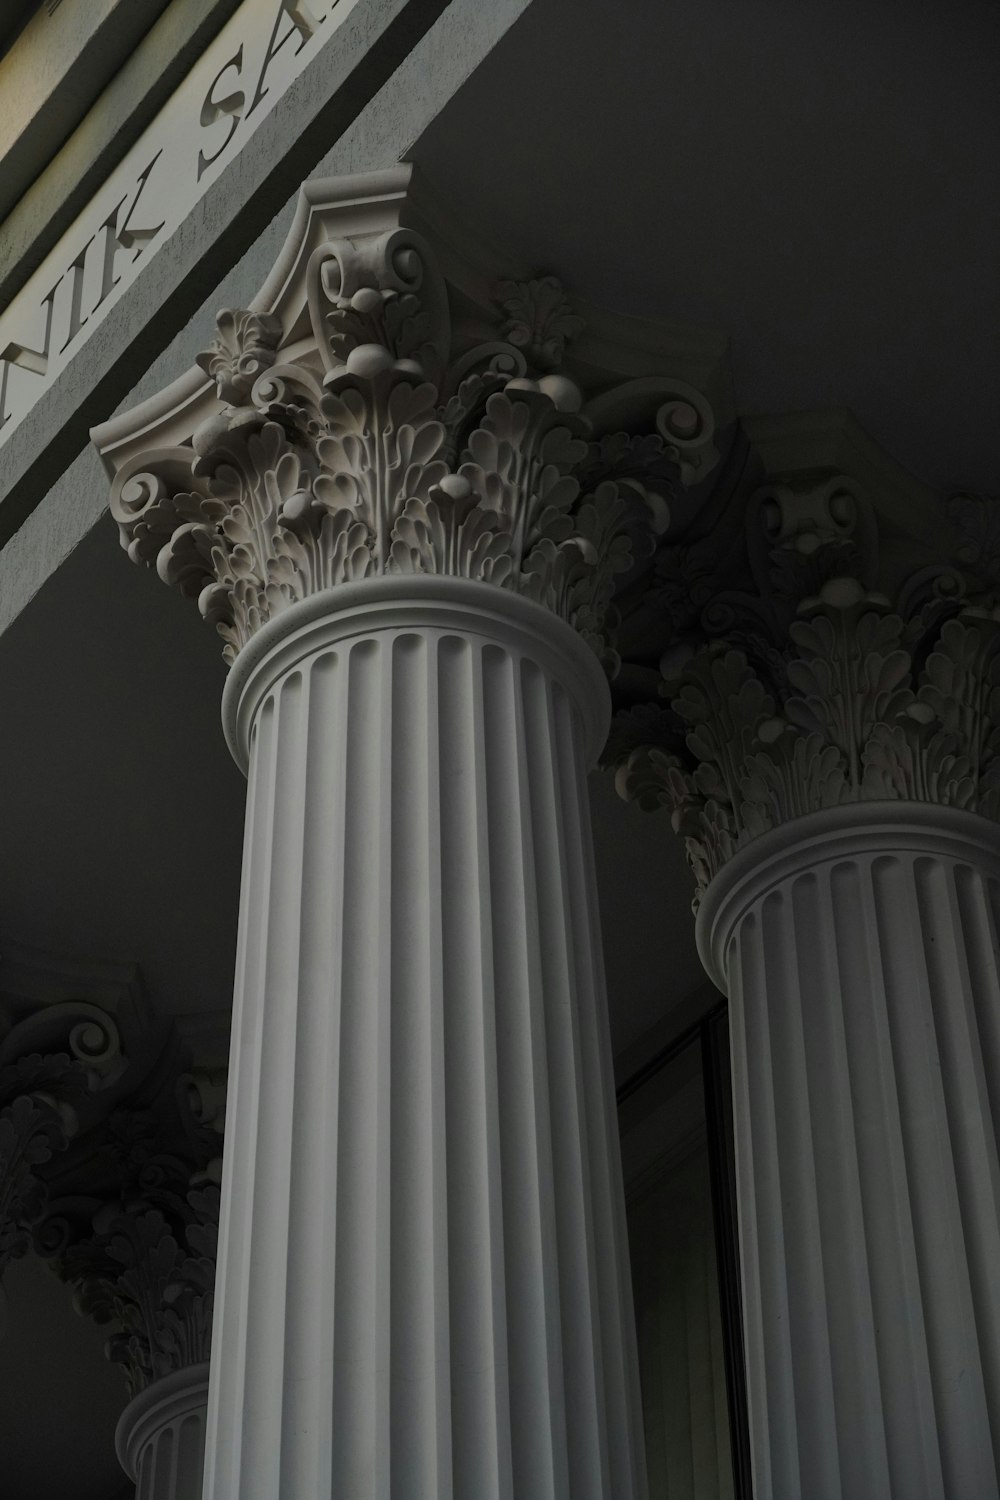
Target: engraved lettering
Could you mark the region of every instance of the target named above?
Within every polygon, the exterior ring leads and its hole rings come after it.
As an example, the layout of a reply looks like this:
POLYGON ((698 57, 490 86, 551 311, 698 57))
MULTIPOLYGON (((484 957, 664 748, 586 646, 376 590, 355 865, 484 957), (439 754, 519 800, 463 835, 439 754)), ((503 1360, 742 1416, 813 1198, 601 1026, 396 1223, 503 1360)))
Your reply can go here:
POLYGON ((296 52, 296 56, 312 37, 323 18, 312 15, 304 0, 281 0, 260 72, 254 98, 247 112, 248 117, 268 92, 265 81, 268 70, 273 60, 294 34, 301 37, 296 52), (283 18, 287 18, 291 24, 279 40, 278 34, 283 18))
POLYGON ((135 247, 133 262, 139 257, 146 246, 164 226, 164 220, 152 228, 132 226, 130 222, 146 183, 154 166, 162 154, 162 146, 138 178, 135 193, 124 220, 119 227, 118 220, 120 212, 127 199, 127 194, 121 199, 101 226, 105 233, 103 269, 101 291, 93 310, 97 309, 120 279, 120 275, 115 273, 115 260, 117 252, 135 247))
POLYGON ((72 275, 69 316, 69 330, 66 339, 60 350, 63 354, 88 320, 88 316, 81 316, 86 255, 95 236, 92 235, 72 263, 69 270, 72 275))
POLYGON ((0 448, 62 368, 101 323, 115 295, 133 278, 137 261, 180 223, 207 186, 204 178, 219 161, 225 162, 269 111, 351 5, 351 0, 236 0, 232 20, 211 44, 201 67, 191 73, 74 225, 0 318, 0 448), (54 280, 50 292, 40 301, 40 287, 54 280), (28 329, 29 343, 20 342, 21 327, 28 329), (145 161, 141 173, 130 164, 145 161), (63 271, 57 282, 55 264, 63 271))
POLYGON ((0 362, 2 369, 0 376, 0 429, 11 417, 6 405, 10 368, 14 365, 41 377, 47 375, 53 318, 53 307, 55 295, 63 279, 61 275, 40 305, 46 310, 44 341, 40 351, 11 340, 0 353, 0 362))
POLYGON ((225 73, 234 68, 238 79, 241 75, 243 63, 243 45, 241 44, 236 54, 223 65, 213 79, 206 94, 200 113, 200 124, 206 128, 227 117, 229 122, 226 135, 214 153, 209 156, 199 149, 197 179, 201 179, 203 173, 227 148, 241 120, 245 103, 245 93, 238 89, 219 99, 214 98, 214 91, 225 73))

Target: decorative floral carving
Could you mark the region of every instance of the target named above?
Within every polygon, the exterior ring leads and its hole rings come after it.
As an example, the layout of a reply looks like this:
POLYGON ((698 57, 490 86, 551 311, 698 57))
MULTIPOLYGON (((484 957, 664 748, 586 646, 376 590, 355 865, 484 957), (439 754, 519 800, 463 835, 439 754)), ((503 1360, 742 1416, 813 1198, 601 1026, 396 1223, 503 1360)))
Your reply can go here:
POLYGON ((4 980, 10 990, 0 990, 0 1276, 7 1262, 26 1253, 33 1231, 46 1210, 49 1192, 46 1169, 79 1133, 89 1131, 107 1112, 131 1064, 123 1054, 121 1033, 114 1017, 92 1001, 60 999, 57 986, 65 980, 66 961, 58 961, 56 974, 48 972, 45 956, 10 944, 4 955, 4 980), (34 983, 40 982, 41 994, 32 993, 34 983))
POLYGON ((737 849, 761 833, 811 811, 846 803, 884 799, 927 801, 973 810, 1000 820, 1000 614, 989 598, 966 592, 947 617, 938 609, 915 608, 908 618, 892 610, 888 597, 866 590, 855 576, 829 578, 814 596, 803 598, 783 640, 775 640, 769 653, 732 648, 722 639, 674 645, 663 658, 661 691, 671 709, 642 708, 618 716, 605 754, 622 795, 646 808, 668 807, 676 830, 683 835, 697 885, 696 905, 709 881, 737 849))
POLYGON ((218 315, 216 336, 210 348, 197 356, 197 362, 215 382, 219 399, 235 405, 245 402, 256 379, 273 364, 282 333, 280 321, 269 314, 240 310, 224 309, 218 315))
POLYGON ((0 1068, 0 1275, 9 1260, 24 1255, 30 1246, 32 1228, 43 1216, 47 1201, 47 1188, 37 1170, 66 1147, 77 1126, 76 1107, 89 1090, 85 1067, 65 1054, 42 1055, 34 1052, 0 1068))
POLYGON ((503 335, 515 348, 523 350, 532 364, 543 371, 556 370, 562 362, 567 344, 579 336, 585 326, 583 319, 574 314, 560 283, 555 277, 549 276, 525 282, 507 281, 499 284, 495 298, 506 316, 503 326, 503 335))
POLYGON ((583 393, 557 366, 581 326, 555 278, 501 285, 497 296, 506 317, 498 339, 451 351, 447 293, 427 248, 414 234, 400 231, 319 246, 309 264, 307 301, 315 345, 289 364, 277 358, 277 331, 255 314, 221 313, 216 346, 200 363, 215 376, 224 408, 193 432, 191 446, 166 450, 121 469, 111 502, 128 554, 192 597, 223 637, 230 662, 263 623, 297 601, 344 582, 384 573, 443 572, 521 592, 544 603, 576 627, 612 669, 615 579, 631 565, 633 538, 646 539, 662 518, 668 490, 682 481, 688 431, 709 419, 689 402, 664 402, 650 434, 597 433, 582 412, 583 393))
POLYGON ((35 1246, 62 1279, 74 1287, 77 1309, 112 1330, 106 1349, 110 1358, 123 1365, 132 1396, 161 1376, 209 1358, 218 1231, 220 1161, 212 1153, 219 1141, 211 1126, 197 1122, 193 1140, 180 1154, 163 1146, 161 1125, 151 1115, 121 1113, 111 1120, 103 1159, 116 1186, 113 1194, 100 1198, 76 1198, 56 1203, 35 1232, 35 1246))

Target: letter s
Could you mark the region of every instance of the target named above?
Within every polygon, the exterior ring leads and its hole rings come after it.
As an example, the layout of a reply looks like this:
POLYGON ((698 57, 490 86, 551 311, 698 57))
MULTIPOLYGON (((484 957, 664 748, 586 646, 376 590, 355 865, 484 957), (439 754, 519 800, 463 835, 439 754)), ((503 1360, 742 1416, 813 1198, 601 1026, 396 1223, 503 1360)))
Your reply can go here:
POLYGON ((229 122, 227 134, 215 152, 207 156, 199 149, 197 178, 199 182, 204 172, 227 148, 241 119, 245 102, 245 94, 239 89, 220 99, 214 98, 214 92, 223 76, 229 69, 234 68, 238 78, 241 73, 243 62, 243 45, 241 44, 236 54, 222 66, 211 82, 201 109, 200 124, 207 127, 228 116, 229 122))

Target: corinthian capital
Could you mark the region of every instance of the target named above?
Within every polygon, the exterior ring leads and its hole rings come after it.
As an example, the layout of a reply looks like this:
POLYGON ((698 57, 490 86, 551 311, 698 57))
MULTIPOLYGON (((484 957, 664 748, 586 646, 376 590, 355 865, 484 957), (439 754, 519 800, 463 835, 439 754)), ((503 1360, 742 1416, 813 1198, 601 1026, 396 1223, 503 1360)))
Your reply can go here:
POLYGON ((27 1252, 33 1231, 44 1216, 60 1160, 71 1146, 82 1152, 105 1117, 123 1097, 141 1091, 164 1048, 164 1033, 152 1023, 133 969, 126 966, 81 964, 9 944, 0 958, 0 1275, 8 1261, 27 1252))
POLYGON ((644 651, 659 655, 658 671, 643 678, 652 690, 617 714, 605 756, 623 796, 650 810, 666 806, 686 845, 700 895, 720 867, 748 840, 804 814, 840 804, 890 800, 939 803, 1000 819, 1000 501, 963 494, 946 502, 918 495, 907 513, 876 483, 815 466, 736 488, 725 500, 710 531, 659 552, 637 611, 643 614, 644 651))
POLYGON ((675 495, 712 469, 714 418, 706 398, 682 380, 644 376, 630 380, 573 360, 585 324, 553 277, 500 281, 478 301, 446 280, 427 239, 406 224, 408 169, 367 179, 308 185, 279 265, 250 310, 221 311, 214 341, 188 377, 137 411, 95 430, 94 438, 114 475, 111 507, 130 557, 191 596, 222 636, 230 663, 263 623, 311 595, 378 574, 449 574, 517 591, 542 603, 571 623, 603 658, 613 660, 611 604, 617 581, 667 523, 675 495))
POLYGON ((123 1366, 130 1395, 134 1395, 160 1377, 209 1359, 218 1231, 221 1136, 211 1123, 206 1124, 195 1099, 197 1084, 188 1077, 176 1094, 185 1116, 161 1102, 158 1111, 119 1111, 108 1120, 101 1142, 76 1190, 52 1202, 34 1230, 34 1247, 74 1290, 77 1311, 108 1327, 107 1356, 123 1366))

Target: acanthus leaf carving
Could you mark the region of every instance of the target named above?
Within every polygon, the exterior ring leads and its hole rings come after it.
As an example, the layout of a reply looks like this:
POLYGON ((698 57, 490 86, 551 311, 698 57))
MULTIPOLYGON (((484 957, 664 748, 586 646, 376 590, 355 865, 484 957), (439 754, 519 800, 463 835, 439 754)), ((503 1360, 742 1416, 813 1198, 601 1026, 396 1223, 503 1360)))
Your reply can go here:
POLYGON ((269 314, 243 310, 224 309, 218 314, 216 336, 210 348, 197 356, 197 362, 214 381, 220 400, 237 405, 245 402, 258 376, 272 364, 281 336, 281 322, 269 314))
POLYGON ((684 472, 710 466, 712 418, 703 397, 676 382, 634 381, 644 403, 636 431, 601 424, 601 412, 628 415, 630 382, 616 403, 599 396, 593 419, 584 413, 584 393, 562 367, 569 345, 584 327, 555 277, 501 284, 496 294, 501 316, 493 338, 456 345, 451 329, 448 291, 427 245, 409 229, 323 242, 309 256, 305 288, 310 338, 296 337, 286 350, 265 314, 221 313, 216 343, 198 362, 215 377, 221 408, 197 422, 186 445, 154 452, 119 469, 111 506, 130 556, 191 597, 223 637, 229 663, 259 628, 291 604, 339 584, 388 573, 450 573, 526 594, 573 623, 613 671, 616 582, 663 521, 684 472))
POLYGON ((503 327, 504 336, 515 348, 524 350, 532 365, 544 371, 556 370, 563 361, 567 344, 579 336, 584 327, 584 320, 575 314, 557 278, 546 276, 525 282, 505 281, 497 287, 495 297, 505 315, 503 327))
POLYGON ((47 1186, 37 1170, 66 1148, 78 1125, 77 1108, 90 1086, 84 1066, 64 1053, 44 1055, 34 1052, 0 1068, 0 1275, 9 1260, 22 1256, 29 1249, 32 1227, 42 1219, 48 1199, 47 1186))
POLYGON ((132 972, 124 966, 90 967, 11 943, 6 945, 0 963, 0 1275, 8 1261, 27 1252, 33 1231, 48 1209, 51 1171, 72 1143, 94 1131, 119 1098, 141 1085, 160 1046, 155 1035, 146 1035, 145 1020, 132 972), (91 982, 105 1003, 72 997, 78 983, 82 990, 91 982))
POLYGON ((78 1312, 109 1328, 107 1357, 122 1365, 131 1396, 166 1374, 209 1359, 219 1215, 221 1109, 218 1085, 192 1075, 179 1096, 192 1116, 189 1130, 181 1135, 162 1114, 121 1111, 108 1122, 101 1163, 108 1186, 98 1197, 88 1194, 55 1201, 35 1228, 34 1247, 73 1290, 78 1312))
MULTIPOLYGON (((829 572, 815 592, 807 592, 809 572, 778 575, 796 581, 791 593, 775 598, 773 567, 757 568, 758 590, 733 591, 704 608, 697 622, 692 609, 671 612, 669 642, 661 666, 661 694, 686 730, 664 742, 661 722, 648 715, 644 727, 635 708, 617 717, 605 754, 622 795, 646 808, 667 807, 686 842, 697 885, 696 905, 710 880, 737 849, 767 830, 821 808, 874 800, 931 801, 996 817, 1000 814, 1000 611, 982 559, 985 542, 973 554, 963 539, 953 563, 935 563, 897 582, 895 610, 888 596, 865 585, 876 574, 870 558, 844 575, 833 570, 855 539, 831 533, 815 542, 815 526, 805 554, 819 554, 812 580, 829 572), (961 570, 970 559, 977 567, 974 576, 961 570)), ((978 536, 992 537, 995 520, 975 502, 978 536)), ((839 487, 832 484, 806 514, 812 522, 839 487)), ((968 526, 968 506, 958 507, 968 526)))

